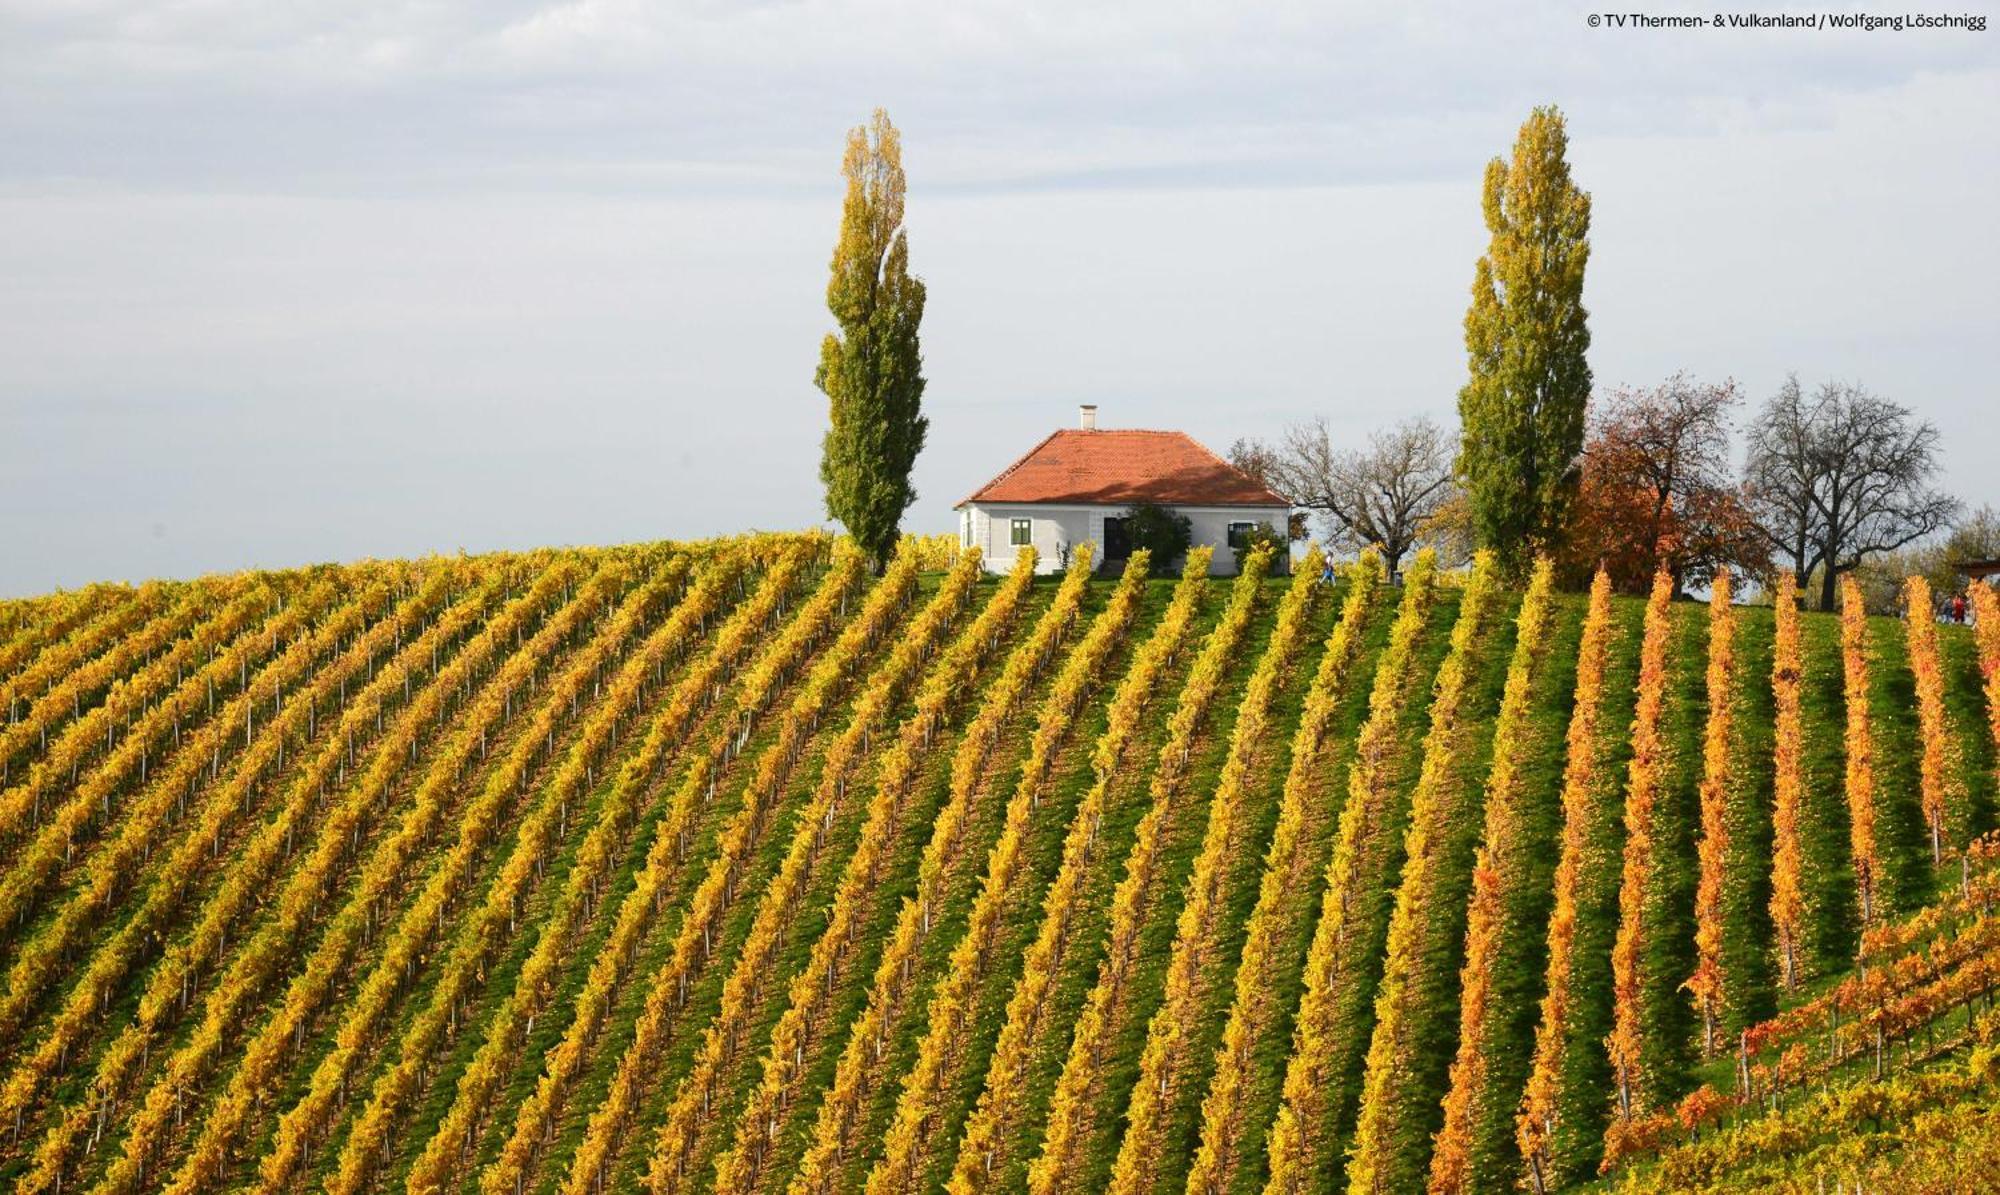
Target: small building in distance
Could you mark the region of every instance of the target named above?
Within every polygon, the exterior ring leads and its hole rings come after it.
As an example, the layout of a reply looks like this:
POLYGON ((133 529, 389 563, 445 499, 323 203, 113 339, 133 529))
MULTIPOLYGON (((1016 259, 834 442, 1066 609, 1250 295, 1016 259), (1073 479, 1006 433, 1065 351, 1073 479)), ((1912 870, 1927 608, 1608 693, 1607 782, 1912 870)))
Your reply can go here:
POLYGON ((1963 560, 1953 566, 1956 571, 1966 576, 1969 582, 1983 582, 2000 587, 2000 559, 1963 560))
MULTIPOLYGON (((1126 513, 1136 504, 1153 503, 1189 519, 1192 545, 1212 545, 1210 575, 1229 576, 1236 572, 1235 548, 1261 523, 1282 540, 1292 511, 1289 501, 1179 431, 1097 428, 1095 405, 1083 405, 1080 428, 1057 430, 957 505, 961 545, 981 547, 988 570, 1002 573, 1012 567, 1018 546, 1032 545, 1040 556, 1040 572, 1061 571, 1075 545, 1092 543, 1097 569, 1117 571, 1132 550, 1126 534, 1126 513)), ((1155 562, 1154 572, 1163 573, 1180 562, 1155 562)), ((1288 568, 1289 557, 1281 553, 1277 569, 1288 568)))

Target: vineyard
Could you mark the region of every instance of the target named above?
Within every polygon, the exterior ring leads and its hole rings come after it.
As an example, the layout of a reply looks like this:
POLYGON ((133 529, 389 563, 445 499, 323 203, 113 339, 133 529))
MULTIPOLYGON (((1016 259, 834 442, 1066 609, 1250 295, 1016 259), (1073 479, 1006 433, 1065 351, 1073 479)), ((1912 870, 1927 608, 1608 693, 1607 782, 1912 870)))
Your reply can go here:
POLYGON ((1975 629, 1865 616, 1851 580, 1839 614, 1800 613, 1788 579, 1766 605, 1676 601, 1664 577, 1646 598, 1558 591, 1545 564, 1514 585, 1487 556, 1453 572, 1420 554, 1394 585, 1368 554, 1324 584, 1316 548, 1286 571, 1258 547, 1234 580, 1209 580, 1205 548, 1168 571, 1139 551, 1112 577, 1081 546, 1057 577, 1037 576, 1031 549, 999 576, 951 539, 911 539, 880 576, 846 540, 802 534, 334 566, 81 590, 0 604, 0 1185, 30 1195, 232 1191, 561 1193, 1244 1192, 1978 1189, 2000 1163, 2000 602, 1981 591, 1975 629))

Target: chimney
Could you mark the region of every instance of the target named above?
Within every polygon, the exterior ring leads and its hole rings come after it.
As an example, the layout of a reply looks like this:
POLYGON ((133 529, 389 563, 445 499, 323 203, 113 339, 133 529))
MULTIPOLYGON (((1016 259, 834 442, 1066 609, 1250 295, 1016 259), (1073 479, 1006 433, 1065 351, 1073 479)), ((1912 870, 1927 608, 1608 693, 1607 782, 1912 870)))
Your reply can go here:
POLYGON ((1097 406, 1093 404, 1080 404, 1080 425, 1083 430, 1096 430, 1097 424, 1097 406))

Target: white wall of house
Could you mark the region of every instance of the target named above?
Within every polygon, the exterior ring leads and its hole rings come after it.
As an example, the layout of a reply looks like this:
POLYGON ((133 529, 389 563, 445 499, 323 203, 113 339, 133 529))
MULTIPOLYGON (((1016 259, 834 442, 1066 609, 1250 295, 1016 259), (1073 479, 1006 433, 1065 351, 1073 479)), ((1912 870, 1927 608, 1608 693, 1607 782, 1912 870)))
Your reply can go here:
MULTIPOLYGON (((1053 573, 1061 571, 1061 548, 1088 541, 1093 544, 1097 562, 1103 564, 1103 519, 1120 516, 1129 508, 1124 505, 1106 506, 971 503, 959 511, 961 544, 980 547, 987 570, 1002 573, 1011 569, 1018 549, 1012 542, 1014 519, 1027 519, 1030 543, 1038 552, 1038 573, 1053 573)), ((1212 545, 1210 576, 1233 576, 1236 571, 1235 557, 1227 542, 1231 523, 1265 523, 1282 536, 1291 510, 1286 507, 1172 507, 1190 520, 1193 545, 1212 545)), ((1286 556, 1279 564, 1281 571, 1290 563, 1286 556)))

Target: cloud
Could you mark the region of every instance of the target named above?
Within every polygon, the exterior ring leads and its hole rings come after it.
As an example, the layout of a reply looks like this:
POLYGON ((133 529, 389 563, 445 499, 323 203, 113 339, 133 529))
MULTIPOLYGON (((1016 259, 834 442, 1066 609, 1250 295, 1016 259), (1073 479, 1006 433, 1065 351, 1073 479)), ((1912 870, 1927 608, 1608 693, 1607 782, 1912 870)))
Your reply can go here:
POLYGON ((1570 2, 1509 7, 1288 4, 930 2, 895 0, 745 4, 577 0, 556 4, 203 2, 12 6, 0 11, 0 130, 14 149, 0 170, 9 185, 73 178, 149 189, 195 186, 326 193, 507 185, 585 191, 649 186, 666 170, 675 185, 774 192, 823 184, 827 144, 879 102, 905 122, 932 186, 977 189, 1380 182, 1444 176, 1534 102, 1563 101, 1605 133, 1715 134, 1815 119, 1801 92, 1859 93, 1897 86, 1921 73, 1991 69, 1983 38, 1959 32, 1883 35, 1591 30, 1570 2))

